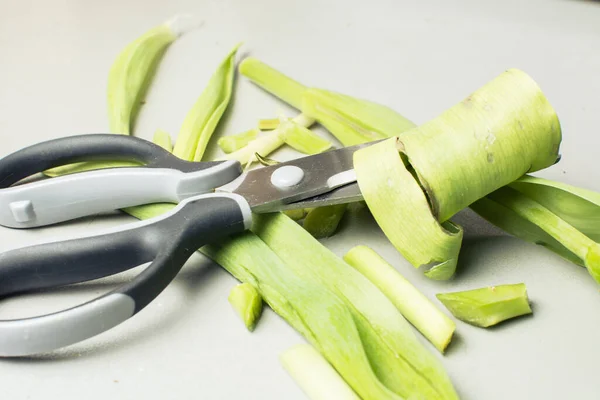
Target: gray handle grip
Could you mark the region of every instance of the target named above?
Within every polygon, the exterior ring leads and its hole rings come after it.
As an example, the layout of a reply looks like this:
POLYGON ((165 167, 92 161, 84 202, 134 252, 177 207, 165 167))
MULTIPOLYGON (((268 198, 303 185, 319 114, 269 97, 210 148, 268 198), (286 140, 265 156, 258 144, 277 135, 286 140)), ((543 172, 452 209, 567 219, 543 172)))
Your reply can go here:
POLYGON ((249 228, 251 224, 251 213, 249 205, 241 196, 233 194, 208 194, 188 198, 170 212, 156 218, 128 225, 123 228, 101 235, 61 242, 39 245, 7 252, 0 256, 0 296, 32 290, 85 281, 120 272, 151 261, 151 265, 132 281, 113 291, 89 302, 63 311, 31 318, 0 321, 0 356, 20 356, 50 351, 94 336, 119 324, 137 313, 153 300, 171 281, 194 251, 203 245, 249 228))
POLYGON ((97 134, 62 138, 34 145, 0 159, 0 225, 16 228, 27 228, 47 225, 97 213, 144 204, 160 202, 177 203, 190 196, 210 192, 216 187, 226 184, 240 175, 241 167, 237 161, 192 163, 180 159, 156 145, 141 139, 121 135, 97 134), (11 187, 16 182, 35 173, 54 167, 78 161, 99 159, 136 161, 147 165, 136 167, 125 167, 83 172, 11 187))

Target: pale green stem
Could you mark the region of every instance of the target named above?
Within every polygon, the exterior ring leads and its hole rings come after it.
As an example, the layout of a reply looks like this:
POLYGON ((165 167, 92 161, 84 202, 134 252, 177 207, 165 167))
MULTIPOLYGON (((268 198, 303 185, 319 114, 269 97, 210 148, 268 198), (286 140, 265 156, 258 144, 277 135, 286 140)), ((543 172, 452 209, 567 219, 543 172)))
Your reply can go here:
POLYGON ((304 229, 317 239, 332 236, 336 231, 341 220, 344 215, 347 208, 347 204, 326 206, 310 209, 310 210, 304 219, 303 224, 304 229))
POLYGON ((242 320, 249 331, 253 331, 262 313, 263 307, 263 301, 261 296, 257 289, 252 285, 248 283, 243 283, 233 287, 229 293, 228 300, 236 312, 242 320))
POLYGON ((297 384, 311 400, 360 400, 360 398, 329 363, 318 351, 308 344, 299 344, 287 350, 280 355, 280 362, 297 384))
POLYGON ((455 323, 443 313, 424 295, 378 254, 367 246, 356 246, 346 253, 344 260, 360 272, 384 293, 408 321, 424 335, 439 351, 443 353, 451 340, 455 329, 455 323))
POLYGON ((251 80, 260 87, 291 105, 299 111, 302 107, 302 98, 304 91, 308 88, 258 60, 254 58, 246 58, 240 63, 239 68, 240 73, 251 80))

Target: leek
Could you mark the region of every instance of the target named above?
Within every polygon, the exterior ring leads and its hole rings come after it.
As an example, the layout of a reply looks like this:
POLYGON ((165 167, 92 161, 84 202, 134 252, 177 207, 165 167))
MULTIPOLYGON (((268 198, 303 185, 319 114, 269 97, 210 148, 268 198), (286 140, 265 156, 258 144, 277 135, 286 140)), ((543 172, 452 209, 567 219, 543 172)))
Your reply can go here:
POLYGON ((462 238, 462 229, 448 219, 457 212, 495 190, 514 181, 526 173, 550 166, 558 160, 558 150, 561 139, 560 125, 554 111, 535 82, 522 71, 508 70, 458 104, 431 121, 400 135, 356 152, 354 158, 357 180, 369 208, 385 234, 406 259, 416 267, 426 265, 431 268, 425 274, 434 279, 449 279, 455 271, 462 238), (396 211, 390 215, 390 208, 396 211))
POLYGON ((340 376, 334 368, 311 346, 307 344, 301 344, 293 347, 287 350, 280 355, 280 362, 286 370, 308 397, 310 400, 361 400, 356 394, 340 376))
POLYGON ((244 147, 252 140, 256 138, 259 132, 258 129, 254 128, 234 135, 226 136, 219 138, 217 143, 220 148, 226 153, 231 153, 244 147))
POLYGON ((386 295, 407 320, 417 328, 442 354, 451 341, 455 328, 454 322, 444 314, 416 288, 371 248, 364 246, 356 246, 347 252, 343 259, 366 277, 386 295))
POLYGON ((261 295, 255 287, 248 283, 243 283, 233 287, 227 299, 240 317, 249 331, 253 331, 262 313, 263 304, 261 295))
POLYGON ((206 247, 202 250, 241 281, 250 283, 258 289, 266 302, 317 348, 356 392, 364 399, 413 398, 442 399, 456 399, 457 395, 438 360, 424 348, 401 315, 383 294, 364 277, 328 250, 296 223, 282 214, 256 215, 253 232, 236 236, 228 241, 206 247))
POLYGON ((310 209, 304 218, 303 225, 304 229, 316 238, 325 238, 331 236, 335 233, 342 218, 347 208, 347 204, 342 204, 338 205, 334 205, 326 206, 310 209))
MULTIPOLYGON (((285 142, 282 133, 282 128, 279 127, 274 130, 266 133, 251 141, 244 147, 225 156, 220 158, 220 160, 236 160, 243 164, 257 161, 254 156, 258 152, 261 156, 265 157, 282 146, 285 142)), ((292 122, 304 127, 308 127, 314 123, 314 121, 301 114, 292 119, 292 122)))
POLYGON ((508 319, 532 313, 528 299, 525 284, 503 285, 452 293, 438 294, 437 297, 448 309, 456 318, 473 325, 480 327, 490 327, 508 319))
POLYGON ((274 118, 272 119, 263 119, 259 120, 258 125, 258 129, 261 130, 273 130, 277 128, 279 126, 280 120, 279 118, 274 118))
POLYGON ((317 154, 328 150, 332 148, 333 144, 329 141, 312 132, 311 130, 293 121, 285 121, 280 124, 282 132, 282 138, 285 143, 294 149, 305 154, 317 154))
POLYGON ((207 86, 186 116, 179 133, 173 153, 177 156, 186 160, 201 161, 209 140, 222 116, 229 104, 231 97, 235 72, 235 56, 240 45, 238 43, 225 58, 210 79, 207 86))

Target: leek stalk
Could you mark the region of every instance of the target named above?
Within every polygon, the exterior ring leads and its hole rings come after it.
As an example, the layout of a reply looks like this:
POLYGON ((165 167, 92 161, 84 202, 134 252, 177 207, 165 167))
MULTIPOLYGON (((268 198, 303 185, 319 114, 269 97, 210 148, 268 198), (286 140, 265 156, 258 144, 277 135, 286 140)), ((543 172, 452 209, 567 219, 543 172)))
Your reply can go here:
POLYGON ((455 328, 454 322, 444 314, 416 288, 378 254, 367 246, 356 246, 347 252, 343 259, 365 276, 386 295, 407 320, 425 336, 442 354, 451 341, 455 328))
POLYGON ((233 287, 229 294, 228 299, 233 308, 242 320, 249 331, 253 331, 262 313, 263 305, 262 297, 255 287, 248 283, 243 283, 233 287))
POLYGON ((228 154, 240 149, 246 146, 249 142, 257 137, 259 130, 255 128, 233 135, 226 136, 219 138, 217 144, 224 152, 228 154))
POLYGON ((525 285, 521 283, 522 284, 502 285, 452 293, 438 294, 437 297, 456 318, 475 326, 482 327, 490 327, 508 319, 532 313, 529 303, 525 285))

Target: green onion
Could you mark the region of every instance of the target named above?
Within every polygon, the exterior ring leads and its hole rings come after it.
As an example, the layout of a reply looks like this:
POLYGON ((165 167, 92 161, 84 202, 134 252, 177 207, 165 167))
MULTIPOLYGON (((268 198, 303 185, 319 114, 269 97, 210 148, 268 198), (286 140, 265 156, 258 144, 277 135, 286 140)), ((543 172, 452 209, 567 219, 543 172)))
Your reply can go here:
POLYGON ((525 284, 502 285, 466 291, 441 294, 436 296, 448 309, 455 317, 470 324, 481 327, 487 327, 495 325, 505 320, 532 313, 528 299, 525 284))
POLYGON ((344 260, 365 276, 385 294, 408 321, 416 327, 442 354, 451 341, 455 328, 454 322, 444 314, 416 288, 371 248, 364 246, 356 246, 346 253, 344 260))
POLYGON ((170 152, 172 152, 173 148, 171 139, 170 135, 166 131, 159 129, 157 129, 154 134, 153 138, 153 142, 166 150, 170 152))
POLYGON ((255 128, 234 135, 226 136, 219 138, 217 143, 220 148, 226 153, 231 153, 244 147, 252 140, 256 138, 259 132, 260 131, 255 128))
POLYGON ((262 297, 255 287, 248 283, 243 283, 233 287, 229 295, 228 300, 234 309, 240 317, 249 331, 253 331, 262 313, 263 306, 262 297))
POLYGON ((239 43, 230 51, 209 81, 207 86, 186 116, 179 133, 173 154, 186 160, 201 161, 209 140, 228 105, 232 94, 235 71, 235 56, 240 45, 239 43))
POLYGON ((321 354, 308 344, 299 344, 287 350, 280 355, 280 362, 286 370, 308 397, 310 400, 361 400, 358 396, 321 354))

